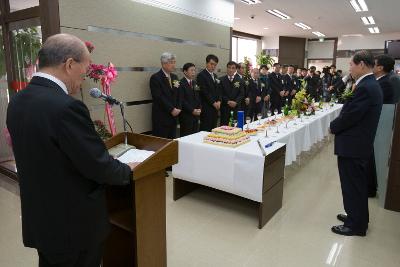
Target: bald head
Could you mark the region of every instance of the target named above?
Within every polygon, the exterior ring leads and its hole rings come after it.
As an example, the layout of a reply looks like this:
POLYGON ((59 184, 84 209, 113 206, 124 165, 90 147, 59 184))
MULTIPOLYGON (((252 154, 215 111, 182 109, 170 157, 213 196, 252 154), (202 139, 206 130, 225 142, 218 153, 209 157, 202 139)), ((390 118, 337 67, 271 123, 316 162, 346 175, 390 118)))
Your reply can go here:
POLYGON ((66 62, 70 57, 77 62, 81 62, 84 57, 90 53, 83 41, 76 37, 72 35, 68 34, 57 34, 48 38, 40 50, 38 54, 39 60, 39 67, 40 69, 44 68, 55 67, 66 62))

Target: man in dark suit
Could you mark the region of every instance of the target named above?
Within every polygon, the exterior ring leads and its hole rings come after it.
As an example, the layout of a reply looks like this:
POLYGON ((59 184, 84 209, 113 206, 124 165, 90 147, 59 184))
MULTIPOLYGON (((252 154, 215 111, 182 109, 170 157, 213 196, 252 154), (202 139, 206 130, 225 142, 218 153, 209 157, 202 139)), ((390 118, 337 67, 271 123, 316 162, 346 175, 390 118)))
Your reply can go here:
POLYGON ((285 93, 284 88, 284 82, 280 73, 280 69, 281 65, 279 63, 275 63, 273 66, 273 72, 268 75, 268 79, 271 93, 270 96, 271 106, 270 108, 271 110, 273 116, 276 108, 277 111, 279 115, 281 112, 282 104, 282 100, 284 96, 285 93))
POLYGON ((330 123, 330 130, 335 136, 335 153, 338 157, 338 165, 343 197, 344 208, 347 215, 340 214, 336 217, 345 224, 332 227, 332 231, 337 234, 350 236, 353 235, 365 236, 368 227, 369 217, 368 207, 367 176, 367 165, 373 151, 373 145, 381 111, 382 105, 382 93, 379 86, 372 73, 372 69, 374 65, 374 59, 370 52, 366 51, 358 51, 352 58, 350 64, 350 73, 356 80, 356 84, 353 97, 346 101, 338 117, 330 123))
POLYGON ((294 73, 294 69, 295 69, 293 65, 289 65, 288 68, 288 70, 286 76, 286 86, 287 94, 286 99, 287 97, 289 106, 291 106, 291 103, 293 98, 299 89, 300 87, 300 83, 297 77, 294 73))
POLYGON ((162 67, 159 72, 152 75, 150 79, 150 87, 153 100, 152 111, 152 131, 154 136, 172 139, 176 137, 177 118, 181 112, 181 106, 179 92, 179 81, 177 76, 172 73, 175 69, 176 60, 175 59, 175 55, 166 52, 161 55, 161 63, 162 67))
POLYGON ((395 90, 392 86, 390 79, 391 75, 395 75, 393 73, 395 62, 395 60, 391 57, 387 55, 380 55, 376 57, 375 58, 375 63, 373 71, 376 78, 382 90, 383 96, 383 103, 386 104, 392 104, 396 103, 394 98, 395 90))
POLYGON ((195 64, 191 63, 186 63, 183 67, 183 72, 185 77, 181 79, 179 88, 181 97, 182 105, 182 111, 179 117, 180 123, 180 135, 181 137, 192 134, 198 132, 199 124, 199 119, 201 112, 201 106, 199 97, 198 92, 198 87, 194 79, 196 74, 195 64))
POLYGON ((214 72, 218 63, 218 57, 211 54, 206 57, 206 68, 200 72, 197 76, 197 84, 200 88, 200 95, 202 110, 200 117, 200 131, 210 131, 217 126, 218 116, 218 111, 220 110, 221 102, 221 96, 219 90, 219 81, 217 76, 214 72))
POLYGON ((68 95, 78 93, 90 62, 89 53, 84 43, 76 37, 68 34, 60 34, 49 37, 39 52, 39 72, 35 74, 27 88, 14 96, 9 103, 7 117, 7 125, 12 138, 13 147, 19 178, 21 205, 23 242, 25 246, 37 249, 39 256, 39 266, 67 266, 98 267, 101 261, 102 245, 109 233, 109 221, 106 206, 104 188, 106 184, 129 185, 131 177, 131 170, 136 164, 125 165, 109 155, 103 142, 97 134, 85 104, 68 95))
POLYGON ((221 125, 229 125, 230 114, 232 110, 234 113, 234 118, 236 118, 238 109, 239 109, 242 101, 244 97, 244 85, 242 79, 235 75, 237 64, 231 60, 227 64, 227 75, 223 76, 219 85, 221 94, 221 125))
POLYGON ((244 111, 245 116, 248 116, 249 114, 249 106, 250 102, 249 94, 248 90, 249 82, 248 78, 245 77, 246 66, 245 65, 243 62, 241 62, 237 64, 237 71, 235 75, 238 78, 242 80, 243 84, 244 94, 242 102, 240 104, 240 109, 244 111))
POLYGON ((306 87, 307 94, 308 94, 317 101, 319 101, 321 93, 321 81, 320 77, 316 72, 316 68, 315 66, 311 66, 308 74, 304 79, 307 83, 307 89, 306 87))
POLYGON ((265 83, 264 84, 260 78, 259 80, 259 71, 256 67, 251 70, 251 78, 249 81, 248 91, 249 103, 249 116, 250 116, 252 120, 257 120, 257 114, 261 114, 264 102, 263 97, 267 102, 269 99, 269 93, 266 91, 268 90, 265 83))

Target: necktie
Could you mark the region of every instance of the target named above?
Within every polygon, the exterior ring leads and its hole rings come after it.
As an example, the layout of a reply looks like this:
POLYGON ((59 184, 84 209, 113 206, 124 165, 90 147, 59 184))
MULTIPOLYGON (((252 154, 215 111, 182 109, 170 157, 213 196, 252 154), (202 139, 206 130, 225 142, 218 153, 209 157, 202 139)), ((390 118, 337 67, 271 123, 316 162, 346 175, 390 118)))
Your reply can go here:
POLYGON ((171 78, 169 75, 167 78, 169 82, 170 87, 172 88, 172 83, 171 78))
POLYGON ((229 76, 230 83, 231 82, 232 82, 233 79, 232 76, 229 76))
POLYGON ((190 79, 189 84, 190 88, 192 88, 192 81, 190 79))

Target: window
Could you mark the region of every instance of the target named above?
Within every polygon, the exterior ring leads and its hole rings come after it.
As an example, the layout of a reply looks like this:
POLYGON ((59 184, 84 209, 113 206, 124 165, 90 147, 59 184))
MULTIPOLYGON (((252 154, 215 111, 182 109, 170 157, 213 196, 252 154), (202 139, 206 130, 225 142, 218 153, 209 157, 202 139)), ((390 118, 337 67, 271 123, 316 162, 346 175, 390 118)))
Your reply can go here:
POLYGON ((11 38, 11 47, 13 67, 13 78, 11 82, 11 88, 17 92, 25 88, 31 79, 33 74, 37 71, 37 55, 42 43, 42 37, 40 23, 40 19, 31 19, 29 20, 19 21, 10 23, 11 38))
POLYGON ((256 64, 257 44, 257 40, 238 37, 233 37, 232 40, 232 60, 239 63, 239 62, 243 62, 246 56, 254 67, 256 64))

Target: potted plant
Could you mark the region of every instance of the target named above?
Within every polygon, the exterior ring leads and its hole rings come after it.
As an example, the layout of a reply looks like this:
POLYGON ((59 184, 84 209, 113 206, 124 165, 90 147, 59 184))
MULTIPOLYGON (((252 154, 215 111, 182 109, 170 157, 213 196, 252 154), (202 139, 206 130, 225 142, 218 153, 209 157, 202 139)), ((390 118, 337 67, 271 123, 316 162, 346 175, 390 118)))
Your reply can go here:
POLYGON ((257 63, 259 66, 263 65, 267 65, 270 69, 275 62, 275 61, 268 53, 267 55, 265 51, 263 51, 258 55, 256 55, 257 63))

